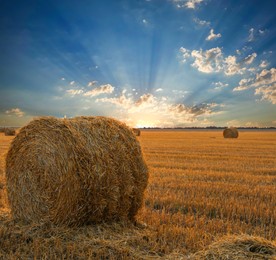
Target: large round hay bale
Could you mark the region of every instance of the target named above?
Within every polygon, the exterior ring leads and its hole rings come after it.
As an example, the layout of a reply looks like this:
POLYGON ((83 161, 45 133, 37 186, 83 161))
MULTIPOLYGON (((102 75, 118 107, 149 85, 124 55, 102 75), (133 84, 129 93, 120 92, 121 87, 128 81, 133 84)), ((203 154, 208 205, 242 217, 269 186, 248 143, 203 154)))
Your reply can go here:
POLYGON ((4 132, 5 136, 15 136, 16 132, 15 129, 11 128, 5 128, 4 132))
POLYGON ((34 120, 24 127, 20 131, 13 141, 8 152, 6 160, 7 191, 12 214, 15 219, 20 219, 29 222, 51 222, 58 225, 77 226, 93 222, 129 219, 133 220, 138 210, 142 205, 143 195, 148 179, 148 171, 142 155, 140 145, 131 129, 124 124, 114 119, 102 117, 82 117, 71 119, 57 119, 50 116, 34 120))
POLYGON ((238 130, 234 127, 230 127, 225 129, 224 128, 223 134, 224 138, 238 138, 239 132, 238 134, 238 130))
POLYGON ((226 260, 247 260, 245 259, 263 260, 276 259, 276 243, 265 239, 265 238, 247 235, 243 234, 244 235, 228 235, 215 242, 205 249, 194 254, 190 259, 193 260, 215 259, 226 260))
POLYGON ((133 128, 133 132, 134 132, 136 136, 140 136, 141 134, 141 133, 140 129, 136 128, 133 128))

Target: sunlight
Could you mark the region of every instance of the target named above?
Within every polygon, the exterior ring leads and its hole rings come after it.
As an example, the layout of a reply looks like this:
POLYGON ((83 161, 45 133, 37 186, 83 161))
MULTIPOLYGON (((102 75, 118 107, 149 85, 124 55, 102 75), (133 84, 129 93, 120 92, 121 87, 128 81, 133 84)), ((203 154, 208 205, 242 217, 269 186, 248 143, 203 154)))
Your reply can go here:
POLYGON ((150 127, 156 127, 156 122, 148 120, 138 120, 135 127, 138 128, 142 128, 147 127, 145 128, 150 127))

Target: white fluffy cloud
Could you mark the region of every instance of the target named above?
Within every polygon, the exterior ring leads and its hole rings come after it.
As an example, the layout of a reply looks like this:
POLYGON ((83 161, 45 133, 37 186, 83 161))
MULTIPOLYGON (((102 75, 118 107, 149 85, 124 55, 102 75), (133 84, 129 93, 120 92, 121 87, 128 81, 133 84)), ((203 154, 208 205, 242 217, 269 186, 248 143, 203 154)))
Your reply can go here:
POLYGON ((245 69, 246 68, 241 68, 239 64, 238 65, 236 56, 234 56, 228 55, 230 56, 226 57, 224 61, 225 65, 224 67, 225 67, 224 73, 227 75, 229 75, 242 74, 245 69))
MULTIPOLYGON (((97 82, 98 81, 92 81, 87 84, 88 87, 95 87, 90 90, 84 87, 74 87, 76 88, 66 90, 66 93, 70 95, 71 96, 81 95, 85 97, 92 97, 97 96, 101 94, 112 94, 115 88, 111 85, 109 84, 101 85, 97 87, 95 86, 97 82)), ((72 85, 70 81, 70 84, 71 86, 75 84, 75 81, 72 85)))
POLYGON ((199 25, 202 26, 210 26, 210 22, 203 20, 198 19, 200 18, 194 18, 194 22, 199 25))
POLYGON ((176 4, 177 8, 182 8, 195 9, 197 5, 198 5, 204 1, 202 0, 174 0, 172 1, 176 4))
POLYGON ((202 0, 188 0, 185 5, 185 7, 193 9, 195 9, 196 5, 200 4, 200 3, 204 1, 202 0))
POLYGON ((270 70, 265 69, 260 72, 260 73, 256 75, 255 83, 252 85, 255 87, 266 85, 272 84, 276 82, 276 70, 275 68, 271 68, 270 70))
POLYGON ((15 115, 13 116, 19 117, 23 117, 25 113, 20 109, 18 108, 13 108, 4 112, 6 113, 6 114, 10 116, 15 115))
POLYGON ((108 84, 104 85, 102 85, 89 91, 83 93, 83 96, 87 96, 91 97, 96 96, 102 94, 109 94, 113 92, 114 91, 114 87, 112 85, 108 84))
POLYGON ((223 57, 221 49, 219 47, 215 48, 214 48, 204 51, 202 49, 198 50, 193 50, 191 53, 191 57, 195 58, 194 59, 194 63, 191 65, 196 68, 200 71, 205 73, 218 72, 223 69, 222 68, 222 61, 223 57))
POLYGON ((241 79, 239 83, 239 86, 236 87, 232 90, 235 91, 240 91, 245 90, 249 88, 250 88, 250 82, 251 82, 255 79, 251 78, 247 78, 249 79, 241 79))
POLYGON ((256 95, 260 95, 263 97, 260 99, 264 100, 267 100, 271 102, 272 104, 276 104, 276 83, 271 84, 273 85, 267 86, 263 86, 256 89, 255 92, 256 95))
POLYGON ((190 51, 187 49, 183 47, 182 48, 181 46, 180 51, 182 54, 182 62, 184 62, 184 64, 191 55, 190 51))
POLYGON ((216 34, 214 33, 214 29, 211 29, 209 34, 206 38, 207 41, 211 41, 217 39, 221 37, 221 34, 220 33, 216 34))
POLYGON ((224 56, 221 48, 217 47, 204 51, 202 49, 198 50, 193 50, 191 51, 181 46, 180 51, 182 55, 182 62, 185 63, 189 59, 193 60, 192 66, 198 69, 198 71, 205 73, 223 72, 226 75, 231 76, 229 75, 244 74, 245 70, 250 70, 249 65, 252 64, 257 55, 255 52, 242 59, 238 61, 236 56, 232 55, 225 57, 224 56))
POLYGON ((260 68, 264 68, 268 66, 270 64, 266 61, 265 60, 261 61, 261 62, 259 66, 260 68))
POLYGON ((257 54, 256 53, 252 53, 252 54, 247 56, 243 61, 245 64, 251 64, 257 56, 257 54))
POLYGON ((241 91, 246 90, 250 88, 256 88, 255 91, 255 95, 261 95, 261 100, 267 100, 271 102, 272 104, 276 104, 276 69, 274 68, 269 69, 271 70, 264 69, 259 73, 256 74, 255 78, 243 79, 239 82, 239 86, 235 87, 232 91, 241 91))

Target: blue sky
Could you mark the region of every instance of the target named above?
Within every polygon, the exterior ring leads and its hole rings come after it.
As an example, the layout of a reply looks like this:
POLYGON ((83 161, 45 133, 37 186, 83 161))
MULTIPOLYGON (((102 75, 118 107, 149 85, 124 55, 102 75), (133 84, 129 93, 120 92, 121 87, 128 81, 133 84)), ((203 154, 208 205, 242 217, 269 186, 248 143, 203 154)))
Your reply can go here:
POLYGON ((119 119, 131 126, 145 127, 210 126, 276 126, 276 32, 275 27, 276 21, 275 0, 252 0, 248 1, 228 0, 127 0, 76 1, 68 0, 53 1, 51 0, 15 1, 2 0, 0 12, 0 125, 20 126, 25 124, 34 117, 48 115, 59 117, 72 117, 80 115, 107 116, 119 119))

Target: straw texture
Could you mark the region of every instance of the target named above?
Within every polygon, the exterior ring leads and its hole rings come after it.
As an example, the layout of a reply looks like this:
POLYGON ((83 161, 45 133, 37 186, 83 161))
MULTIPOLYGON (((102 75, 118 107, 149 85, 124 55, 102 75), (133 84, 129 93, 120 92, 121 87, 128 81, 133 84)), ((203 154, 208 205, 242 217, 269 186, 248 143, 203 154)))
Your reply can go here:
POLYGON ((136 128, 133 128, 133 132, 134 132, 136 136, 140 136, 141 134, 141 133, 140 129, 136 128))
POLYGON ((228 128, 224 129, 223 134, 224 138, 238 138, 238 136, 239 134, 237 129, 233 127, 228 128))
POLYGON ((124 124, 111 118, 101 117, 80 117, 72 119, 59 119, 51 117, 45 117, 34 120, 20 130, 11 145, 6 158, 6 172, 8 197, 13 218, 30 222, 51 222, 58 225, 77 226, 94 222, 129 219, 133 220, 143 201, 143 195, 148 179, 148 171, 142 155, 140 145, 131 129, 124 124))
POLYGON ((229 235, 212 244, 205 250, 197 252, 194 256, 189 259, 194 260, 230 260, 244 260, 248 259, 261 260, 276 260, 276 246, 275 242, 269 241, 263 238, 259 237, 246 235, 229 235))
POLYGON ((16 132, 15 129, 11 128, 5 128, 4 132, 5 136, 15 136, 16 132))

